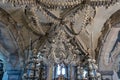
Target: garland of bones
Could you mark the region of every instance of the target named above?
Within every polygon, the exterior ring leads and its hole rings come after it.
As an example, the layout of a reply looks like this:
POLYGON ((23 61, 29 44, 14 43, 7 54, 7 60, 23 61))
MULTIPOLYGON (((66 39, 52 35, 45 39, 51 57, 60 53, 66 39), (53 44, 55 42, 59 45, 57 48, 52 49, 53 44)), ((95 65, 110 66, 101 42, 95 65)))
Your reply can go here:
MULTIPOLYGON (((35 33, 45 35, 45 34, 41 27, 39 26, 43 26, 39 23, 39 17, 40 16, 36 15, 36 10, 39 10, 37 9, 41 10, 42 13, 43 11, 43 15, 45 15, 51 22, 55 23, 59 23, 61 19, 62 17, 62 19, 68 15, 69 14, 70 14, 73 13, 76 15, 76 13, 79 14, 80 10, 80 9, 85 8, 89 6, 91 6, 93 8, 101 6, 105 6, 107 7, 111 5, 112 4, 114 4, 120 0, 3 0, 3 3, 10 3, 14 6, 28 5, 32 5, 32 8, 31 6, 30 10, 32 14, 31 17, 33 18, 28 17, 30 18, 27 20, 31 19, 30 21, 32 22, 30 25, 33 25, 32 23, 34 23, 34 27, 35 26, 37 26, 38 27, 40 31, 34 30, 35 33), (68 9, 68 11, 66 11, 66 13, 64 13, 62 14, 61 18, 56 17, 56 16, 49 11, 49 9, 68 9), (69 8, 70 8, 71 8, 70 11, 69 8), (68 14, 65 14, 67 13, 68 13, 68 14)), ((88 11, 87 9, 88 13, 86 11, 83 22, 81 23, 83 24, 82 27, 85 26, 89 18, 88 19, 89 15, 89 9, 88 11)), ((75 19, 77 20, 80 18, 75 19)), ((74 15, 73 16, 74 18, 74 15)), ((32 29, 33 31, 33 28, 32 29)))
MULTIPOLYGON (((40 17, 35 13, 39 10, 48 20, 56 25, 61 24, 59 25, 64 24, 65 28, 65 30, 67 33, 68 31, 71 37, 71 34, 73 38, 74 38, 73 36, 78 35, 81 31, 83 28, 84 30, 85 26, 91 22, 91 19, 93 19, 95 15, 95 7, 105 6, 106 8, 110 6, 112 4, 114 4, 120 0, 105 0, 107 1, 103 0, 3 0, 3 3, 10 3, 14 6, 18 6, 25 5, 25 18, 27 19, 27 23, 28 22, 30 27, 33 32, 39 35, 44 35, 46 34, 43 30, 41 26, 43 26, 40 22, 40 17), (76 33, 76 32, 73 28, 73 26, 72 25, 70 29, 66 24, 68 22, 72 22, 76 21, 80 19, 80 17, 75 18, 77 17, 74 16, 79 15, 83 12, 84 12, 81 28, 82 29, 80 31, 76 33), (59 10, 64 10, 64 11, 60 13, 60 17, 55 16, 52 12, 49 11, 52 10, 59 10), (90 14, 92 9, 93 13, 92 17, 90 14), (71 19, 68 18, 71 17, 71 19)), ((52 54, 54 58, 55 63, 56 62, 59 62, 56 56, 54 55, 56 54, 52 54)), ((85 51, 82 46, 80 46, 83 52, 87 52, 89 51, 85 51)), ((62 32, 60 32, 59 30, 58 35, 59 35, 64 32, 60 31, 62 32)), ((81 44, 77 41, 75 41, 77 44, 81 44)), ((63 54, 63 58, 65 56, 67 56, 63 54)), ((55 51, 51 52, 54 53, 54 52, 55 51)), ((50 54, 49 56, 51 56, 50 54)))

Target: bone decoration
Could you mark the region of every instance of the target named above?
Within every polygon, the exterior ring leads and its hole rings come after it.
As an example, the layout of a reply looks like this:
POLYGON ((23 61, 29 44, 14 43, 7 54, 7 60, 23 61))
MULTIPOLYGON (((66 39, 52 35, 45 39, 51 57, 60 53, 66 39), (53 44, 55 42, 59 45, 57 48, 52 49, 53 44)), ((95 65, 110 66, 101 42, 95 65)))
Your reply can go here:
POLYGON ((118 2, 120 1, 118 0, 87 0, 89 1, 85 0, 74 0, 76 1, 72 0, 4 0, 1 2, 6 3, 10 3, 14 5, 14 6, 19 5, 36 5, 34 6, 38 5, 50 8, 55 9, 60 8, 60 9, 73 7, 80 4, 87 4, 93 6, 94 7, 98 6, 96 7, 103 6, 109 6, 118 2))

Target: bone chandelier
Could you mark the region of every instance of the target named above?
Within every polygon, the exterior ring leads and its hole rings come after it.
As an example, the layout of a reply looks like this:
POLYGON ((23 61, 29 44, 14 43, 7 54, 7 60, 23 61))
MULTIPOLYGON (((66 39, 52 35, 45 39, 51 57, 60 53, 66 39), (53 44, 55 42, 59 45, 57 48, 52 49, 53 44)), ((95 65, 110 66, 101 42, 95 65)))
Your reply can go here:
POLYGON ((46 41, 45 39, 44 45, 41 45, 36 55, 34 54, 30 55, 26 69, 26 74, 25 72, 24 78, 28 80, 45 80, 45 78, 42 74, 40 75, 36 75, 41 72, 39 67, 40 67, 42 61, 48 65, 52 65, 59 64, 59 65, 64 64, 66 65, 71 64, 77 66, 77 79, 75 80, 81 80, 85 79, 90 80, 97 80, 97 79, 100 75, 101 74, 97 73, 97 65, 95 64, 95 60, 91 58, 90 54, 89 52, 84 50, 79 41, 76 37, 81 31, 83 29, 91 22, 95 15, 96 9, 95 11, 95 7, 99 7, 103 6, 107 8, 112 5, 120 1, 118 0, 3 0, 3 3, 9 3, 13 5, 15 7, 24 7, 25 17, 27 20, 29 24, 29 28, 35 33, 38 35, 46 35, 46 32, 44 32, 41 26, 45 27, 44 26, 46 25, 42 25, 42 22, 40 17, 38 13, 40 12, 43 16, 45 20, 48 20, 44 23, 52 23, 53 25, 51 29, 47 32, 48 39, 46 41), (80 23, 79 28, 80 26, 80 30, 77 33, 74 29, 77 23, 80 23), (56 16, 54 13, 54 11, 58 11, 60 13, 56 16), (32 71, 28 75, 27 70, 28 70, 32 71), (87 76, 83 75, 85 74, 85 71, 87 76))

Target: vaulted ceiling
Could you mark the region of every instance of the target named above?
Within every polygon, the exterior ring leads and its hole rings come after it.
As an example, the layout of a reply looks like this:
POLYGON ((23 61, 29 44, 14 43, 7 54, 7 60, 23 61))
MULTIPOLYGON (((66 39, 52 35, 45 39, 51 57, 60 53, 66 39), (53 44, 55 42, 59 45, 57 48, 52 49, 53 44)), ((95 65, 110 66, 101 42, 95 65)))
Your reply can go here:
MULTIPOLYGON (((48 34, 50 34, 50 30, 57 24, 61 15, 64 17, 66 16, 65 14, 69 15, 71 14, 66 12, 70 12, 72 8, 71 8, 67 10, 66 9, 60 10, 50 10, 51 15, 53 14, 59 18, 57 19, 51 19, 51 17, 41 10, 39 10, 35 12, 34 11, 36 7, 32 7, 20 6, 15 7, 8 3, 3 4, 1 1, 0 6, 0 38, 1 52, 3 56, 7 57, 11 54, 21 53, 19 55, 22 57, 26 56, 25 55, 25 50, 30 48, 30 45, 33 44, 32 47, 37 49, 38 50, 43 45, 44 42, 48 37, 49 39, 48 34), (63 12, 65 11, 66 13, 63 12)), ((120 13, 119 8, 120 10, 120 5, 118 4, 113 4, 107 8, 103 7, 95 7, 95 9, 94 9, 90 7, 89 8, 88 10, 90 11, 88 14, 90 21, 90 23, 86 25, 85 26, 85 27, 81 29, 81 27, 83 23, 82 22, 84 19, 83 15, 84 17, 85 15, 81 12, 84 12, 84 8, 83 10, 78 12, 75 16, 73 27, 72 30, 75 32, 72 34, 77 34, 75 37, 78 39, 82 47, 82 50, 86 52, 91 53, 91 48, 92 48, 93 51, 91 55, 94 55, 94 57, 98 58, 98 54, 100 51, 101 45, 103 45, 103 41, 106 35, 110 28, 118 23, 119 23, 120 17, 120 13), (91 47, 91 43, 93 46, 91 47)), ((71 23, 70 22, 71 17, 69 16, 67 16, 66 21, 62 23, 64 24, 65 22, 67 26, 70 26, 71 23)), ((42 10, 46 11, 49 15, 49 11, 48 11, 45 9, 42 10)), ((78 8, 80 7, 76 6, 74 7, 78 7, 78 8)), ((111 34, 114 35, 114 34, 115 33, 111 34)))

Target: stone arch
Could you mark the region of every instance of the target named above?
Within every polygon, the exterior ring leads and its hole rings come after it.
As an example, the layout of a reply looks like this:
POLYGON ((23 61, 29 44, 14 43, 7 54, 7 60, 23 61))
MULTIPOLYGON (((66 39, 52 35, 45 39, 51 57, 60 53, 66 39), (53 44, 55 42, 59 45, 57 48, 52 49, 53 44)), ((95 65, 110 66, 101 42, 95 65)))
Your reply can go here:
MULTIPOLYGON (((107 19, 101 31, 101 35, 102 34, 99 38, 97 47, 96 52, 100 54, 96 56, 96 59, 98 59, 99 69, 102 70, 102 69, 108 71, 106 70, 110 71, 108 70, 113 70, 112 66, 113 64, 114 63, 106 64, 105 61, 106 61, 108 57, 111 53, 110 51, 112 51, 111 48, 112 50, 114 45, 114 47, 115 51, 116 51, 120 52, 117 48, 120 48, 119 43, 116 43, 116 45, 113 44, 115 44, 115 41, 117 41, 119 37, 120 27, 120 10, 118 10, 112 14, 109 19, 107 19), (105 45, 106 47, 107 48, 104 47, 105 45), (111 45, 112 47, 110 47, 111 45), (109 65, 109 69, 108 67, 109 65)), ((117 55, 118 53, 117 52, 112 52, 117 55)))
POLYGON ((18 55, 19 57, 19 51, 18 53, 19 49, 18 51, 19 45, 18 45, 19 43, 17 42, 21 41, 21 35, 19 35, 18 31, 17 27, 18 29, 17 23, 11 16, 9 13, 2 8, 0 6, 0 57, 5 63, 4 62, 5 67, 4 67, 6 72, 5 73, 5 77, 7 74, 7 77, 9 72, 13 72, 15 69, 19 71, 20 69, 21 71, 21 64, 19 59, 21 58, 17 57, 18 55), (16 41, 18 36, 19 40, 20 41, 16 41))

